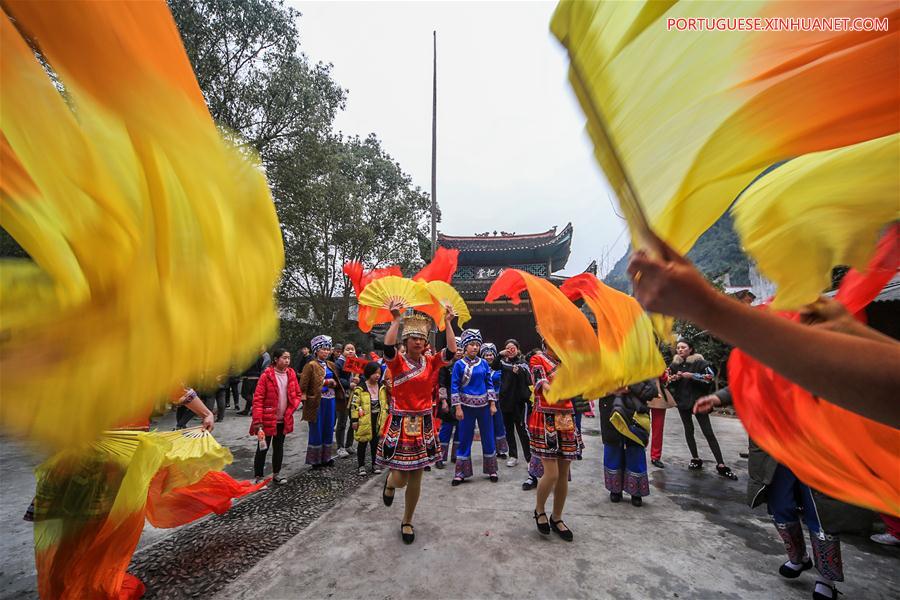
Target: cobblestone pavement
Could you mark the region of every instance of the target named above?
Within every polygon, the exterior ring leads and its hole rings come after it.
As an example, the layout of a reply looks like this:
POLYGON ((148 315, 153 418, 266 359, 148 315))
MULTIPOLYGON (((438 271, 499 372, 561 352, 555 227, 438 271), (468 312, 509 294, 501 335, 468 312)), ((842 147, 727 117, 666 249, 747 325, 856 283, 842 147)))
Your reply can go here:
POLYGON ((224 515, 217 515, 196 524, 178 529, 136 554, 129 570, 143 581, 147 587, 146 598, 174 599, 208 597, 242 574, 305 528, 369 478, 356 475, 356 460, 338 460, 333 467, 319 471, 305 470, 289 479, 287 484, 268 488, 240 502, 224 515))
MULTIPOLYGON (((134 567, 148 580, 148 595, 165 593, 165 597, 191 597, 200 585, 199 580, 209 576, 211 581, 227 581, 253 566, 259 558, 305 527, 313 519, 356 488, 364 479, 355 474, 355 457, 336 461, 336 466, 327 472, 313 472, 304 464, 308 426, 298 420, 293 434, 287 436, 282 472, 288 479, 289 484, 260 492, 238 501, 228 514, 221 516, 213 515, 181 528, 159 529, 146 524, 137 548, 134 567), (265 535, 266 542, 253 547, 254 530, 256 538, 265 535), (283 509, 274 509, 269 503, 277 500, 283 509), (193 554, 183 552, 181 548, 190 548, 193 554), (176 583, 158 585, 170 579, 176 583), (181 575, 194 570, 195 576, 181 575)), ((0 436, 0 586, 0 599, 37 598, 34 563, 32 525, 21 519, 34 493, 33 469, 42 459, 39 449, 27 447, 5 436, 0 436)), ((234 462, 224 470, 237 479, 252 479, 255 444, 248 431, 250 420, 229 408, 223 421, 216 424, 214 434, 217 440, 232 451, 234 462)), ((174 410, 153 420, 150 427, 164 431, 174 428, 174 410)), ((271 471, 271 454, 266 469, 268 475, 271 471)))

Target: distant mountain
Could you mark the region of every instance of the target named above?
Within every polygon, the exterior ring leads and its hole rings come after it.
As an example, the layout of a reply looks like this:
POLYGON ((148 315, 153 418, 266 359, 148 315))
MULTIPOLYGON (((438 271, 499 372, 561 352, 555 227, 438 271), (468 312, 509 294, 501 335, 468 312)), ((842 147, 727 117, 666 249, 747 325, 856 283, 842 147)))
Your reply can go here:
MULTIPOLYGON (((708 230, 702 235, 687 256, 704 274, 713 278, 729 274, 731 285, 750 285, 748 257, 742 252, 737 234, 734 230, 730 214, 726 213, 708 230)), ((604 279, 605 283, 622 291, 630 292, 630 281, 626 271, 630 247, 604 279)))

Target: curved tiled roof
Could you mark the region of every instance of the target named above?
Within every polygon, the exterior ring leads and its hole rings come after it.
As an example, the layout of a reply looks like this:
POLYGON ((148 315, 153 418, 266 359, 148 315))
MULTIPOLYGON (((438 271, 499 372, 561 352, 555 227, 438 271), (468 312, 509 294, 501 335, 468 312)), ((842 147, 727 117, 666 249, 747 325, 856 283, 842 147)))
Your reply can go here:
POLYGON ((555 271, 564 268, 569 256, 573 230, 572 224, 568 223, 558 234, 555 227, 540 233, 517 235, 473 236, 451 236, 438 233, 438 242, 441 247, 460 250, 459 264, 484 265, 498 265, 551 262, 551 270, 555 271))

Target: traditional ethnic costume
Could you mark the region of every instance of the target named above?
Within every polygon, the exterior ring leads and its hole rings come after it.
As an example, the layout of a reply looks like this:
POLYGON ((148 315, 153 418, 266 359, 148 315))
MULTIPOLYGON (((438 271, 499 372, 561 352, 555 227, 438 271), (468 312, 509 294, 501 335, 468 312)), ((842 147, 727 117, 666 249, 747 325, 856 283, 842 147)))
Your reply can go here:
POLYGON ((650 432, 650 417, 647 403, 657 396, 655 380, 648 380, 628 387, 626 393, 606 396, 600 400, 601 432, 604 448, 603 456, 604 468, 604 483, 613 502, 620 502, 623 491, 631 496, 632 505, 640 506, 642 497, 649 495, 649 482, 647 470, 646 449, 650 432))
POLYGON ((319 350, 332 348, 332 339, 324 334, 311 339, 311 353, 315 358, 307 363, 301 374, 300 387, 303 394, 303 419, 309 423, 308 445, 306 463, 316 468, 333 465, 337 395, 343 397, 344 393, 338 379, 338 370, 333 362, 320 360, 316 357, 319 350), (326 386, 323 381, 331 379, 336 382, 335 387, 326 386))
POLYGON ((528 361, 534 383, 535 404, 528 417, 528 429, 532 456, 529 465, 529 476, 536 479, 543 475, 543 465, 540 459, 575 460, 579 451, 583 447, 581 435, 575 426, 574 411, 570 398, 551 405, 545 398, 543 392, 544 387, 552 383, 559 363, 543 352, 538 352, 528 361))
MULTIPOLYGON (((496 402, 496 394, 491 381, 492 371, 489 364, 479 356, 472 358, 464 356, 454 364, 451 377, 451 405, 462 407, 464 417, 460 425, 460 440, 453 483, 455 485, 473 475, 471 453, 476 423, 479 427, 483 454, 483 473, 489 475, 492 481, 497 481, 497 463, 493 417, 490 413, 490 404, 496 402)), ((470 343, 482 344, 480 330, 470 329, 462 332, 461 339, 463 349, 470 343)))
MULTIPOLYGON (((438 381, 438 412, 441 422, 438 436, 441 448, 441 456, 436 468, 443 468, 445 462, 450 461, 455 462, 459 443, 459 424, 455 416, 454 407, 450 404, 451 370, 456 361, 455 357, 452 362, 440 369, 438 381)), ((456 340, 457 348, 461 347, 461 340, 458 336, 456 340)))
MULTIPOLYGON (((444 352, 439 352, 429 357, 422 354, 417 361, 413 361, 404 354, 399 353, 392 347, 387 347, 384 352, 392 379, 390 414, 384 426, 375 461, 379 467, 403 471, 419 470, 437 463, 439 457, 432 413, 432 402, 433 390, 438 371, 445 363, 444 352)), ((404 319, 402 338, 416 337, 427 340, 431 320, 423 315, 415 314, 404 319)))
MULTIPOLYGON (((506 432, 503 415, 498 404, 496 412, 492 417, 496 452, 497 456, 504 459, 508 456, 509 451, 509 447, 506 436, 506 432)), ((499 392, 501 383, 501 370, 494 370, 492 364, 488 363, 491 368, 491 384, 496 396, 499 392)), ((482 358, 491 353, 494 357, 498 356, 497 347, 492 343, 484 343, 479 353, 482 358)))
MULTIPOLYGON (((141 598, 145 588, 140 580, 125 572, 147 520, 156 527, 171 528, 186 524, 213 512, 221 514, 230 509, 231 501, 264 487, 267 481, 257 484, 235 480, 220 470, 233 460, 230 451, 217 443, 210 433, 194 429, 165 432, 150 432, 149 418, 103 434, 90 445, 59 452, 36 468, 36 493, 33 505, 35 556, 39 595, 43 598, 66 599, 99 598, 120 599, 141 598)), ((188 388, 172 401, 175 406, 186 404, 198 396, 188 388)))

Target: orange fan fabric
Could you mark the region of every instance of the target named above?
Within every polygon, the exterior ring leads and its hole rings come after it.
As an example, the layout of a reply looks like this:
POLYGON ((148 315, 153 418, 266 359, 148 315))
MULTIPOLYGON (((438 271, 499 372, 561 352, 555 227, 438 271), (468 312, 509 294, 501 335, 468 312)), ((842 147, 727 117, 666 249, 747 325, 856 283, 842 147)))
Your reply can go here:
MULTIPOLYGON (((787 466, 806 484, 834 498, 886 514, 900 517, 900 431, 839 407, 806 391, 736 348, 729 359, 728 370, 735 408, 750 437, 777 461, 787 466)), ((900 265, 897 249, 897 226, 888 230, 865 274, 852 271, 847 274, 836 297, 851 311, 860 310, 870 303, 900 265)), ((787 318, 796 318, 796 314, 780 313, 787 318)))
POLYGON ((595 276, 588 272, 568 278, 559 289, 572 301, 583 298, 595 316, 597 323, 597 341, 600 347, 601 359, 601 369, 595 372, 590 379, 590 388, 584 395, 589 398, 601 397, 627 385, 657 377, 665 370, 665 364, 657 345, 651 320, 635 299, 604 284, 595 276))
POLYGON ((459 249, 449 249, 442 247, 438 247, 431 262, 421 269, 417 274, 412 277, 413 280, 427 282, 439 280, 449 284, 457 269, 459 249))
POLYGON ((519 304, 521 292, 527 291, 540 335, 559 358, 561 363, 553 383, 545 397, 551 404, 580 395, 587 390, 586 383, 602 368, 597 335, 585 316, 563 293, 550 282, 517 269, 505 269, 492 285, 486 297, 485 302, 493 302, 502 297, 508 297, 513 304, 519 304))
MULTIPOLYGON (((403 277, 399 266, 390 266, 385 268, 366 270, 360 261, 352 261, 344 264, 343 271, 350 281, 358 299, 365 287, 374 280, 389 276, 403 277)), ((369 332, 375 324, 388 322, 393 319, 389 310, 358 305, 358 320, 359 328, 364 332, 369 332)))

